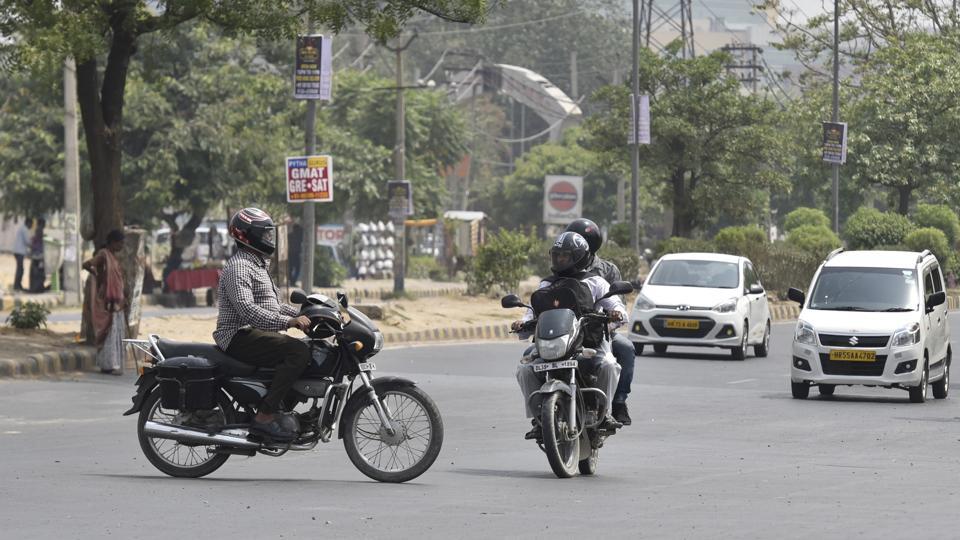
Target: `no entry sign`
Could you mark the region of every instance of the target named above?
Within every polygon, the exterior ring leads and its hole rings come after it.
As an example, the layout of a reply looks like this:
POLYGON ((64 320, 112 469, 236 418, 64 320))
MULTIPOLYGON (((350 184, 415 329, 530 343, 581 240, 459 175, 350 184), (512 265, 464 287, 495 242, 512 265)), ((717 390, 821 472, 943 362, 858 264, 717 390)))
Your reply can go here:
POLYGON ((331 202, 333 198, 333 187, 332 160, 331 156, 321 155, 317 156, 286 157, 287 198, 287 202, 331 202))
POLYGON ((544 212, 544 223, 551 224, 566 224, 575 219, 581 217, 583 183, 582 177, 572 176, 552 176, 545 176, 543 208, 544 212))

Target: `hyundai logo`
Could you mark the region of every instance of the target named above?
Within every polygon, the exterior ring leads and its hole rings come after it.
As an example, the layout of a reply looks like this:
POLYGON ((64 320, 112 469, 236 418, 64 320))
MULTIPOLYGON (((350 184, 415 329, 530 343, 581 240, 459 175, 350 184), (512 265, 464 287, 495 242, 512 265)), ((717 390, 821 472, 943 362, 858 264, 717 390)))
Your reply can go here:
POLYGON ((688 311, 690 308, 690 306, 686 305, 678 305, 677 308, 678 311, 688 311))
POLYGON ((849 342, 851 346, 855 346, 857 345, 859 341, 857 337, 856 336, 852 336, 849 340, 849 342))

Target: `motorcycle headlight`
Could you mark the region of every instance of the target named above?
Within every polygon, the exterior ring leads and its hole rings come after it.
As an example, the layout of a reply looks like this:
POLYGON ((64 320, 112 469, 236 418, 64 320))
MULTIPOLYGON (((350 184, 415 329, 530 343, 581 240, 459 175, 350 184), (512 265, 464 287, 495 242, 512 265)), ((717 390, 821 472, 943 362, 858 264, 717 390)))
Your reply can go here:
POLYGON ((655 308, 655 304, 642 294, 639 294, 634 305, 634 309, 637 310, 644 311, 651 310, 655 308))
POLYGON ((816 345, 816 335, 813 327, 804 321, 798 321, 794 339, 797 343, 809 345, 816 345))
POLYGON ((540 357, 546 360, 556 360, 562 358, 567 351, 570 340, 570 335, 560 336, 560 337, 548 340, 540 339, 537 340, 537 348, 540 357))
POLYGON ((384 342, 384 337, 381 331, 377 331, 373 334, 375 335, 375 340, 373 348, 374 352, 379 352, 383 348, 384 342))
POLYGON ((714 306, 712 310, 719 313, 730 313, 735 311, 737 307, 738 302, 738 298, 731 298, 714 306))
POLYGON ((892 347, 901 347, 913 345, 920 342, 920 326, 918 323, 914 323, 906 328, 902 329, 895 333, 892 342, 892 347))

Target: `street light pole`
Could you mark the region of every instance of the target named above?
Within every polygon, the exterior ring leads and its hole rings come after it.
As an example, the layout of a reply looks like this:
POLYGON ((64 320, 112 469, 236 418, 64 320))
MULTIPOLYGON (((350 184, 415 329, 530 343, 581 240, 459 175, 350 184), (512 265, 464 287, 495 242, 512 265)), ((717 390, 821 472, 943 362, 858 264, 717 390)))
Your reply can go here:
MULTIPOLYGON (((396 54, 396 106, 395 131, 395 142, 394 155, 396 180, 400 181, 405 180, 405 107, 403 81, 403 73, 402 54, 411 44, 417 35, 413 34, 403 46, 399 45, 395 48, 386 47, 396 54)), ((405 274, 406 250, 405 216, 396 216, 395 221, 395 231, 396 231, 394 263, 394 294, 404 293, 405 288, 404 280, 405 274)))
MULTIPOLYGON (((836 123, 839 122, 839 0, 834 0, 834 27, 833 60, 833 83, 832 106, 832 122, 836 123)), ((833 220, 834 232, 839 234, 839 163, 833 162, 832 168, 833 220)))
POLYGON ((633 46, 632 54, 633 58, 632 75, 632 94, 634 117, 633 121, 634 139, 631 150, 632 162, 631 201, 630 207, 631 211, 631 226, 630 235, 631 247, 634 253, 639 253, 638 222, 639 161, 639 143, 637 131, 639 100, 639 0, 633 0, 633 46))

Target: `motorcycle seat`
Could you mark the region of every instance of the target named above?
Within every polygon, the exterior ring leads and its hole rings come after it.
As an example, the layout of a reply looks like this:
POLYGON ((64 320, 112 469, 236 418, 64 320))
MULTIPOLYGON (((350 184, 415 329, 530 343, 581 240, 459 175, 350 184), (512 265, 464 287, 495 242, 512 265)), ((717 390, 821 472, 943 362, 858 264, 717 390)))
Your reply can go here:
POLYGON ((165 358, 191 356, 205 358, 218 366, 219 374, 227 376, 250 376, 257 372, 257 366, 244 363, 228 355, 213 344, 204 343, 180 342, 163 339, 159 339, 156 344, 165 358))

